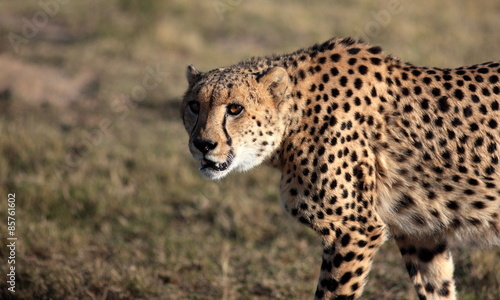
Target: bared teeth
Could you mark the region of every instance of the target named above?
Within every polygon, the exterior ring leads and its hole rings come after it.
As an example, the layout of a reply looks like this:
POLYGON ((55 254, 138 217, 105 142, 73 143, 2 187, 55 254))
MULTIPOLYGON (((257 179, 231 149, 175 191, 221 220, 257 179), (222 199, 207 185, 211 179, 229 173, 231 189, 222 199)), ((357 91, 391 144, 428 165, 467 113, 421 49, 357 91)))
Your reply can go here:
POLYGON ((204 158, 200 160, 200 165, 199 169, 202 170, 208 168, 212 169, 216 171, 222 171, 228 168, 229 164, 228 162, 222 162, 224 163, 215 162, 204 158))

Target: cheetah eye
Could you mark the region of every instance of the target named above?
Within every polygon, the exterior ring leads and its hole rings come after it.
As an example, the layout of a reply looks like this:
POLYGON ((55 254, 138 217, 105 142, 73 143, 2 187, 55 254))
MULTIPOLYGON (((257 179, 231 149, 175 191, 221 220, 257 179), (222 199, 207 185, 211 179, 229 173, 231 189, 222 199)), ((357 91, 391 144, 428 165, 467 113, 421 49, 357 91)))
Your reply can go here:
POLYGON ((188 103, 189 109, 190 109, 192 113, 197 114, 198 114, 200 110, 200 106, 199 102, 195 101, 191 101, 188 103))
POLYGON ((227 107, 227 112, 229 115, 236 116, 240 114, 241 114, 244 109, 244 107, 238 104, 229 104, 227 107))

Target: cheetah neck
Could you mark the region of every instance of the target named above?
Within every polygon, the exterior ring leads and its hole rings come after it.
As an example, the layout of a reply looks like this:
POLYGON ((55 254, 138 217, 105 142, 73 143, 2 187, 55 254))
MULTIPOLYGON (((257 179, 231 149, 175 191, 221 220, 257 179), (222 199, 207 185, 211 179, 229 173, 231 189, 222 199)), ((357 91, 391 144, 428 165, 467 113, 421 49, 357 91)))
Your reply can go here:
MULTIPOLYGON (((284 128, 281 146, 271 156, 267 163, 282 170, 285 165, 286 153, 306 143, 321 143, 328 134, 329 128, 342 124, 340 130, 344 127, 349 127, 356 123, 361 123, 363 130, 358 134, 364 134, 369 140, 375 135, 374 131, 383 127, 385 112, 374 109, 381 106, 380 102, 388 102, 393 100, 391 95, 386 95, 388 90, 387 82, 378 79, 377 74, 385 72, 389 69, 393 73, 400 61, 380 52, 380 48, 371 46, 348 39, 333 39, 324 43, 286 55, 250 60, 261 72, 276 66, 284 67, 289 74, 292 84, 291 96, 282 120, 284 128), (364 95, 353 102, 348 93, 364 95), (353 57, 365 62, 359 65, 353 66, 353 57), (352 51, 353 47, 367 54, 362 56, 352 51), (355 81, 349 82, 354 77, 365 83, 355 81), (382 95, 386 97, 377 97, 382 95)), ((377 140, 373 139, 374 143, 370 146, 375 149, 381 147, 377 140)))

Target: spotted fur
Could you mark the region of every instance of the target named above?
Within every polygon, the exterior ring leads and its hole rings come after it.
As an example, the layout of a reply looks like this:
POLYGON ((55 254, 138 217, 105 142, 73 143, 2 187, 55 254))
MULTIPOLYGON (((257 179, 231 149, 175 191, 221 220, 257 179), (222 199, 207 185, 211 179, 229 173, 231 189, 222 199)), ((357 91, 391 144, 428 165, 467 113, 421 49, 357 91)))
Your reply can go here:
POLYGON ((488 246, 499 245, 500 179, 499 153, 500 149, 500 63, 494 62, 454 69, 416 67, 385 54, 380 48, 349 39, 332 39, 324 43, 286 55, 254 58, 235 65, 202 73, 190 66, 187 73, 189 85, 182 104, 182 118, 190 137, 189 146, 194 158, 200 161, 201 174, 212 179, 221 178, 233 170, 245 170, 264 162, 282 171, 280 194, 286 211, 321 235, 324 246, 320 277, 315 295, 316 299, 359 299, 375 253, 387 237, 395 238, 420 299, 455 299, 452 258, 449 249, 452 244, 488 246))

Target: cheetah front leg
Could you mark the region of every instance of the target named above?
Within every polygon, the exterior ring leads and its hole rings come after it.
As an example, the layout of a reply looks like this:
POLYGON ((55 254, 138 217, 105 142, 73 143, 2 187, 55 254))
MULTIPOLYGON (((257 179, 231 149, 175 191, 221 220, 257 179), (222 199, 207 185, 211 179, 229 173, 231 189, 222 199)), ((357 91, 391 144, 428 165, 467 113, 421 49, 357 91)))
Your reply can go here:
POLYGON ((331 235, 324 236, 324 246, 320 277, 315 295, 315 299, 358 299, 361 295, 362 291, 376 251, 383 242, 385 237, 384 227, 379 224, 370 225, 362 229, 353 224, 350 226, 343 226, 335 229, 331 235))
POLYGON ((417 239, 400 236, 396 236, 396 241, 404 260, 407 269, 416 289, 419 299, 433 300, 456 299, 455 294, 455 289, 453 277, 453 272, 454 268, 451 254, 446 241, 431 237, 427 239, 417 239))

